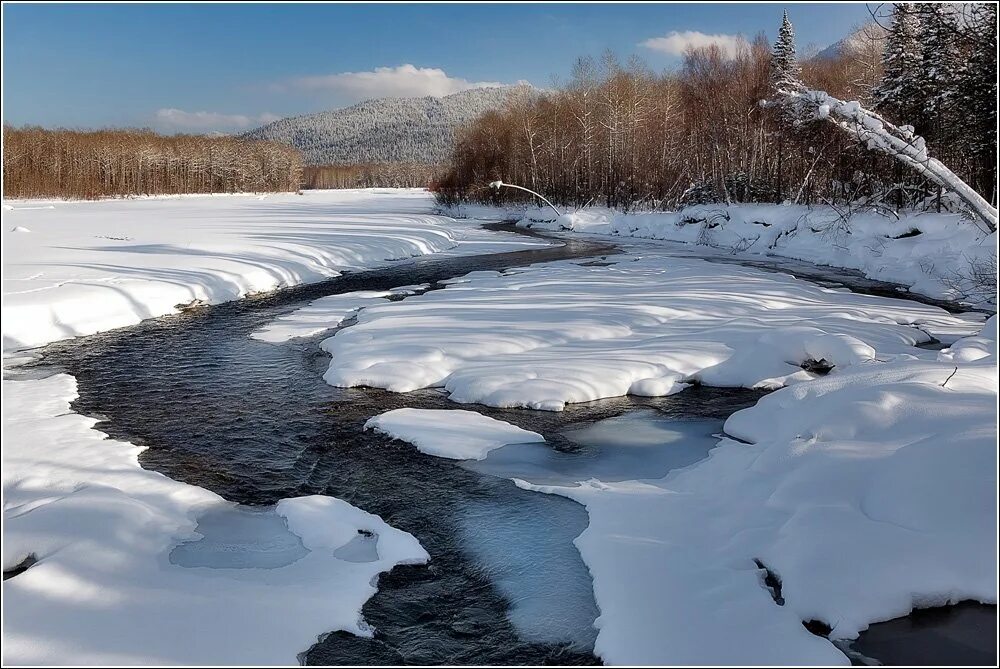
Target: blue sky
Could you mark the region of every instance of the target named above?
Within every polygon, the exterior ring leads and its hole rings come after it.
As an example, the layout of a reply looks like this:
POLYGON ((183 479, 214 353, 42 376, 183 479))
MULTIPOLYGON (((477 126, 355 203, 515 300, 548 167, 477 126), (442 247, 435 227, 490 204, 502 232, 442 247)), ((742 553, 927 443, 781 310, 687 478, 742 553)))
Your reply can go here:
POLYGON ((598 55, 608 47, 620 55, 639 54, 656 70, 677 66, 677 51, 691 41, 714 39, 724 45, 735 34, 750 37, 763 30, 773 40, 783 7, 788 7, 801 49, 811 44, 823 49, 869 17, 864 3, 616 4, 352 4, 237 4, 59 5, 3 4, 3 120, 8 123, 67 127, 146 126, 169 132, 243 129, 274 118, 345 106, 371 96, 443 94, 481 83, 527 81, 540 86, 550 86, 554 77, 565 78, 578 55, 598 55))

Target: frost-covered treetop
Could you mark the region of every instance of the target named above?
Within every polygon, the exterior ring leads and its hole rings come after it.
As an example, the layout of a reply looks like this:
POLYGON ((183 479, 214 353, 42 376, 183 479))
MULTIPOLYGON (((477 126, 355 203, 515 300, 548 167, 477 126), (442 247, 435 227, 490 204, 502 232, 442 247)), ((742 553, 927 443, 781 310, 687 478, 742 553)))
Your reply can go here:
POLYGON ((784 90, 795 90, 801 88, 801 70, 798 64, 796 54, 794 30, 785 10, 778 36, 772 51, 771 70, 772 82, 777 89, 784 90))

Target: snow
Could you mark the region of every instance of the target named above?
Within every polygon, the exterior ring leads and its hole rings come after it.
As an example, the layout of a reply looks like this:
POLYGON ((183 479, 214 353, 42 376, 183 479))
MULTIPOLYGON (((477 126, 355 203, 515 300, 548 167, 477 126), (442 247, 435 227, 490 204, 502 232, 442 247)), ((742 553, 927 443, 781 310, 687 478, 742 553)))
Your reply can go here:
POLYGON ((296 338, 309 337, 327 330, 336 328, 365 306, 385 302, 388 297, 395 295, 405 295, 415 293, 418 287, 405 287, 386 291, 356 291, 322 297, 299 309, 279 318, 251 334, 251 338, 272 343, 280 343, 296 338))
MULTIPOLYGON (((487 112, 504 108, 515 96, 532 89, 524 85, 508 86, 495 85, 474 88, 443 96, 387 97, 370 99, 348 107, 277 120, 244 134, 249 139, 276 141, 300 149, 308 165, 373 165, 392 179, 394 164, 412 164, 427 166, 447 164, 454 146, 456 129, 487 112)), ((398 68, 381 68, 374 73, 354 73, 361 77, 397 72, 405 76, 425 76, 438 70, 403 65, 398 68)))
POLYGON ((861 271, 867 278, 904 285, 916 293, 942 299, 964 299, 974 303, 996 304, 996 289, 972 285, 962 277, 973 263, 996 263, 997 233, 987 235, 978 226, 958 214, 927 212, 903 212, 898 220, 870 211, 855 212, 845 225, 837 211, 826 206, 755 204, 715 204, 691 206, 674 212, 639 212, 627 214, 594 206, 553 220, 552 211, 536 207, 519 212, 483 206, 463 205, 452 212, 469 218, 518 219, 520 227, 675 242, 709 247, 744 256, 762 255, 790 258, 815 264, 861 271), (917 230, 917 235, 900 237, 917 230))
POLYGON ((491 418, 474 411, 457 410, 427 410, 404 408, 389 411, 369 419, 365 425, 365 430, 371 429, 382 434, 411 443, 424 453, 445 458, 464 460, 483 460, 491 450, 508 444, 544 441, 542 435, 516 427, 506 422, 491 418))
MULTIPOLYGON (((588 646, 593 637, 577 634, 595 612, 575 578, 563 593, 560 579, 570 535, 591 574, 598 611, 595 651, 607 664, 846 664, 846 659, 830 642, 806 632, 802 620, 827 621, 834 639, 851 639, 871 623, 962 598, 996 603, 997 320, 819 286, 782 274, 681 256, 660 244, 635 241, 605 266, 565 261, 499 272, 474 272, 435 290, 390 303, 385 293, 354 293, 323 298, 252 335, 272 343, 325 331, 358 317, 320 345, 332 356, 325 380, 337 386, 370 385, 400 392, 439 386, 456 402, 561 411, 566 404, 628 394, 663 395, 684 391, 688 383, 778 389, 759 403, 728 418, 721 441, 710 423, 650 427, 642 415, 612 419, 567 435, 590 452, 555 455, 539 435, 471 411, 399 409, 374 417, 366 426, 479 472, 514 478, 523 490, 569 498, 583 505, 590 522, 580 535, 578 506, 529 505, 518 511, 474 502, 457 511, 460 536, 512 603, 511 620, 526 639, 588 646), (773 601, 756 560, 782 580, 783 605, 773 601), (934 337, 950 345, 940 352, 914 348, 934 337), (803 368, 823 361, 834 368, 825 377, 803 368)), ((33 554, 40 561, 4 583, 5 662, 16 664, 289 664, 328 630, 373 634, 360 615, 380 572, 430 559, 415 538, 340 500, 320 495, 283 500, 273 507, 249 509, 139 467, 137 446, 105 438, 91 419, 70 412, 76 381, 62 373, 42 380, 4 380, 4 571, 33 554)), ((196 300, 214 302, 412 255, 512 250, 529 245, 432 215, 426 193, 356 191, 252 198, 170 198, 7 209, 30 223, 33 234, 4 235, 4 347, 14 348, 124 325, 196 300)), ((854 217, 849 236, 825 210, 757 205, 626 216, 591 210, 564 215, 555 225, 580 232, 706 243, 730 249, 759 234, 750 248, 851 268, 931 294, 946 295, 944 268, 990 250, 996 239, 949 215, 912 215, 897 223, 868 213, 854 217), (913 226, 921 235, 895 238, 913 226)))
POLYGON ((914 136, 912 126, 896 127, 877 114, 864 108, 856 101, 842 101, 822 91, 801 89, 787 90, 778 89, 777 93, 784 103, 790 105, 801 117, 811 114, 829 121, 860 141, 866 143, 868 148, 890 155, 911 169, 960 198, 989 231, 997 232, 998 213, 995 207, 942 163, 927 153, 925 140, 921 137, 914 136))
MULTIPOLYGON (((473 272, 440 290, 360 311, 358 322, 320 344, 332 357, 325 379, 336 386, 371 385, 399 392, 430 386, 444 388, 455 402, 559 410, 567 404, 638 392, 654 394, 683 391, 686 382, 779 389, 755 405, 730 417, 714 450, 692 446, 674 461, 649 456, 645 473, 622 453, 581 463, 547 452, 544 443, 504 445, 465 467, 514 480, 526 490, 561 495, 586 506, 590 524, 575 542, 591 574, 600 613, 595 651, 608 664, 848 664, 836 645, 807 631, 801 622, 816 619, 832 626, 831 639, 851 639, 871 623, 905 615, 915 608, 971 599, 996 602, 996 318, 971 313, 955 315, 921 303, 855 294, 756 269, 673 255, 656 245, 635 245, 603 266, 569 260, 500 272, 473 272), (782 580, 783 605, 773 600, 758 561, 782 580), (939 352, 914 347, 933 336, 952 345, 939 352), (812 361, 833 365, 826 377, 804 369, 812 361)), ((424 453, 454 453, 444 444, 456 442, 453 426, 439 436, 431 419, 419 435, 424 453)))
MULTIPOLYGON (((587 506, 591 524, 576 542, 594 577, 595 594, 601 611, 597 651, 606 662, 617 664, 831 664, 848 662, 831 644, 804 631, 800 621, 816 619, 832 625, 831 639, 852 639, 869 624, 905 615, 913 608, 941 605, 967 599, 996 604, 996 422, 997 382, 995 354, 969 362, 956 362, 946 350, 935 360, 900 359, 882 364, 850 367, 846 372, 779 390, 727 419, 725 431, 742 442, 724 438, 707 460, 656 481, 586 482, 578 486, 539 486, 521 481, 524 488, 566 496, 587 506), (784 606, 773 603, 753 560, 757 559, 781 579, 784 606)), ((996 316, 976 340, 989 340, 995 351, 996 316)))
POLYGON ((374 386, 401 393, 425 387, 443 387, 454 402, 553 410, 575 403, 628 394, 661 395, 682 391, 687 382, 697 381, 712 385, 772 388, 816 378, 801 365, 824 360, 834 366, 834 374, 902 356, 911 357, 928 354, 912 347, 936 335, 969 335, 979 327, 978 315, 953 316, 938 308, 903 301, 846 293, 818 286, 781 274, 695 259, 664 256, 653 249, 609 258, 610 267, 563 261, 498 273, 478 271, 435 291, 383 306, 370 306, 359 313, 357 323, 320 343, 332 358, 324 379, 334 386, 374 386))
POLYGON ((425 190, 308 191, 303 194, 272 194, 262 201, 255 196, 152 198, 92 202, 6 203, 8 224, 3 237, 3 349, 33 346, 137 323, 143 319, 178 312, 178 305, 223 302, 257 292, 334 277, 344 270, 374 267, 388 261, 447 251, 454 256, 542 247, 546 242, 481 230, 476 225, 433 215, 433 198, 425 190), (32 234, 16 233, 16 229, 30 227, 32 234))
POLYGON ((137 458, 141 448, 110 439, 92 428, 98 421, 69 412, 77 387, 72 377, 61 373, 42 380, 3 381, 4 409, 3 489, 4 515, 3 570, 10 570, 32 553, 39 562, 3 583, 4 661, 10 664, 295 664, 297 655, 333 629, 369 636, 372 632, 361 616, 361 607, 374 592, 377 576, 397 564, 426 562, 428 555, 411 535, 391 528, 378 518, 337 499, 315 496, 281 500, 276 507, 261 509, 238 507, 210 492, 140 468, 137 458), (369 548, 358 551, 359 535, 369 548))

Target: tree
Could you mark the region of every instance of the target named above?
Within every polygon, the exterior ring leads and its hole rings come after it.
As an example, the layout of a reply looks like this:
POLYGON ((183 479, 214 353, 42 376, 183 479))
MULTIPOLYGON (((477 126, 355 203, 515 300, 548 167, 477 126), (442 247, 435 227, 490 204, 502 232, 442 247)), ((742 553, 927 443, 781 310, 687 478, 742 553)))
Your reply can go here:
POLYGON ((918 96, 917 102, 924 110, 924 133, 938 135, 948 127, 953 106, 957 96, 958 71, 959 67, 958 37, 959 33, 952 15, 944 5, 936 3, 925 3, 919 9, 921 32, 921 65, 918 72, 913 74, 917 79, 915 86, 918 96))
POLYGON ((771 60, 771 81, 776 90, 798 90, 804 87, 801 81, 801 69, 797 61, 796 52, 794 30, 786 11, 784 11, 779 34, 772 51, 771 60))
POLYGON ((959 149, 967 152, 975 161, 975 178, 980 190, 990 194, 992 201, 996 204, 997 119, 997 5, 992 3, 970 5, 963 21, 969 28, 962 33, 966 36, 968 54, 965 64, 957 74, 956 96, 954 107, 962 113, 955 121, 960 130, 959 149))
POLYGON ((954 193, 968 206, 970 211, 984 223, 989 231, 997 231, 998 215, 997 210, 962 179, 938 160, 930 156, 923 138, 914 134, 912 126, 896 126, 877 114, 865 109, 857 102, 845 102, 820 91, 805 90, 797 92, 778 93, 803 114, 810 113, 817 119, 827 120, 853 136, 869 149, 887 154, 934 183, 954 193))
POLYGON ((922 131, 923 118, 919 77, 922 63, 922 55, 919 42, 921 26, 918 10, 908 3, 899 3, 894 6, 892 22, 887 36, 883 60, 884 75, 875 92, 875 110, 898 120, 904 119, 922 131))

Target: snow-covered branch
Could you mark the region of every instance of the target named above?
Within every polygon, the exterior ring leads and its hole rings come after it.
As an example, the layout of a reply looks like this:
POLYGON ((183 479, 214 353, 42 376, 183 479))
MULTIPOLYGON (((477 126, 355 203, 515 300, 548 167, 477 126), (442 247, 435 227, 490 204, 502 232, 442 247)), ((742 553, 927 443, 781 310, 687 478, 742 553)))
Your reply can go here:
POLYGON ((997 231, 998 214, 997 209, 941 162, 929 155, 923 138, 914 134, 912 126, 896 126, 876 113, 866 109, 857 101, 845 102, 820 90, 778 88, 779 103, 795 110, 798 118, 823 119, 833 123, 855 137, 867 147, 890 155, 939 186, 956 194, 986 225, 990 231, 997 231))

